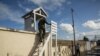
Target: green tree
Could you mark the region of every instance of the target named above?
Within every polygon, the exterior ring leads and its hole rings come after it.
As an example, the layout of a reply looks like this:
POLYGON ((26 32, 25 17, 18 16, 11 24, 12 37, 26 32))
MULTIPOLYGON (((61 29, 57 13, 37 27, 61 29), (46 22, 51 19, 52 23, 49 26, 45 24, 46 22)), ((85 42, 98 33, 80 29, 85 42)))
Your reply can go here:
POLYGON ((89 41, 89 40, 86 35, 85 37, 84 35, 83 40, 85 41, 89 41))

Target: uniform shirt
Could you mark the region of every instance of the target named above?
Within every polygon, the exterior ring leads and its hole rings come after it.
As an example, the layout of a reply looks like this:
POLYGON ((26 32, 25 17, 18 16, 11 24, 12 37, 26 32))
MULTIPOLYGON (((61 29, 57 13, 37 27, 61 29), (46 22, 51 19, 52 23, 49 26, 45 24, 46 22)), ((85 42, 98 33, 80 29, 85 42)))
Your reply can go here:
POLYGON ((45 20, 47 19, 41 19, 38 24, 38 28, 45 28, 45 23, 49 25, 51 25, 45 20))

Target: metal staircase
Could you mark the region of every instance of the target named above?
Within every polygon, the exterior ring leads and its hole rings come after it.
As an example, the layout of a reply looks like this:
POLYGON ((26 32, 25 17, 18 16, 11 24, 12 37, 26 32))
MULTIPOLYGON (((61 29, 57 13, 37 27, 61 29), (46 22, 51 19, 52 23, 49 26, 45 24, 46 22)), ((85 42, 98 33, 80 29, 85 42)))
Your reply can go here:
MULTIPOLYGON (((56 39, 57 39, 57 23, 53 21, 51 21, 51 25, 52 23, 51 28, 51 32, 47 33, 46 34, 43 42, 37 44, 37 46, 32 56, 48 56, 52 56, 52 36, 55 35, 56 39), (44 51, 45 51, 47 46, 50 47, 46 50, 49 50, 47 52, 49 53, 46 55, 45 55, 44 51)), ((57 47, 57 40, 56 41, 56 49, 57 47)), ((57 48, 56 51, 57 52, 57 48)), ((56 54, 57 54, 58 53, 56 53, 56 54)))
POLYGON ((46 46, 50 38, 50 33, 46 33, 45 38, 43 42, 38 43, 36 49, 34 51, 32 56, 39 56, 43 55, 43 53, 45 49, 44 45, 45 46, 46 46))

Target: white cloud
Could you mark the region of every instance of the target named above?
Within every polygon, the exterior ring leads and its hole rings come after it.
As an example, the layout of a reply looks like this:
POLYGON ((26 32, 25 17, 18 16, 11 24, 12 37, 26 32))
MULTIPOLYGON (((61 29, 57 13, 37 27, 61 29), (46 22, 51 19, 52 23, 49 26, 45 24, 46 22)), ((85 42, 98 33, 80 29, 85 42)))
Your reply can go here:
POLYGON ((83 32, 79 34, 85 36, 86 34, 87 33, 83 32))
POLYGON ((96 19, 98 20, 93 20, 96 22, 100 22, 100 19, 96 19))
POLYGON ((73 33, 73 28, 71 24, 61 23, 60 26, 61 29, 69 33, 73 33))
MULTIPOLYGON (((67 36, 66 35, 67 40, 73 40, 73 36, 71 35, 67 36)), ((64 39, 65 39, 65 38, 64 37, 64 39)))
POLYGON ((48 0, 29 0, 38 5, 42 5, 46 3, 47 3, 48 0))
POLYGON ((96 20, 90 20, 84 23, 83 26, 88 28, 91 29, 95 30, 100 29, 100 19, 96 20))
POLYGON ((20 11, 16 11, 14 10, 13 12, 13 10, 9 8, 9 6, 0 2, 0 19, 8 19, 17 23, 19 23, 23 24, 23 19, 21 17, 22 13, 18 12, 20 11))
POLYGON ((64 1, 65 3, 65 0, 31 0, 32 2, 36 4, 41 6, 42 5, 48 4, 48 3, 51 5, 61 6, 64 1), (52 4, 50 4, 50 3, 51 3, 52 4))
POLYGON ((30 1, 37 5, 44 7, 45 9, 52 10, 56 9, 57 7, 61 7, 66 0, 28 0, 30 1))
POLYGON ((27 12, 31 11, 31 9, 27 8, 20 3, 18 1, 18 6, 23 9, 27 12))
POLYGON ((80 36, 83 38, 83 36, 87 36, 90 40, 93 40, 95 38, 95 34, 97 37, 100 37, 100 30, 92 30, 94 31, 82 32, 80 36))
POLYGON ((85 33, 85 35, 100 35, 100 30, 92 30, 94 31, 82 32, 85 33))

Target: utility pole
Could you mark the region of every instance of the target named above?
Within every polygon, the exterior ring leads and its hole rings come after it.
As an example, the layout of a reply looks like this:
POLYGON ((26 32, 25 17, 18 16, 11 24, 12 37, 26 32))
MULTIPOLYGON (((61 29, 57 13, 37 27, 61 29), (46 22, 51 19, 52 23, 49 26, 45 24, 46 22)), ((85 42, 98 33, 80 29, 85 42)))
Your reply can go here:
POLYGON ((97 39, 96 40, 97 36, 95 35, 95 42, 97 39))
POLYGON ((73 18, 73 12, 75 11, 71 8, 71 15, 72 15, 73 38, 74 36, 73 47, 72 46, 74 52, 72 52, 73 53, 73 56, 77 53, 75 52, 75 48, 77 48, 75 47, 75 27, 74 27, 74 18, 73 18), (74 47, 74 48, 73 47, 74 47))

